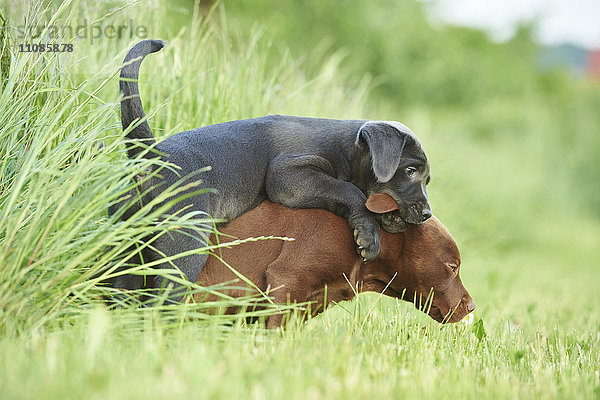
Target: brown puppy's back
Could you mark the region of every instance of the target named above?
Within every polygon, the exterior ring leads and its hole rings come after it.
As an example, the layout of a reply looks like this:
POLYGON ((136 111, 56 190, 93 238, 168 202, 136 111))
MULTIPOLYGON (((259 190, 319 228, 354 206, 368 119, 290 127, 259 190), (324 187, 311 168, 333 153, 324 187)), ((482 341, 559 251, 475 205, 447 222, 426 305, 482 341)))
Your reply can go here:
MULTIPOLYGON (((266 200, 258 207, 242 215, 220 230, 221 234, 218 239, 218 243, 227 243, 239 239, 264 236, 270 236, 294 238, 293 242, 276 239, 258 240, 214 251, 231 266, 263 290, 267 290, 266 269, 276 261, 279 265, 288 263, 291 271, 293 267, 302 266, 305 277, 316 279, 331 273, 338 274, 345 272, 349 274, 353 266, 359 261, 348 225, 344 219, 330 212, 319 209, 290 209, 266 200)), ((209 285, 229 281, 236 278, 235 274, 225 267, 217 257, 210 256, 200 274, 198 284, 209 285)), ((230 294, 240 296, 242 291, 230 294)), ((210 241, 217 243, 213 235, 210 241)))

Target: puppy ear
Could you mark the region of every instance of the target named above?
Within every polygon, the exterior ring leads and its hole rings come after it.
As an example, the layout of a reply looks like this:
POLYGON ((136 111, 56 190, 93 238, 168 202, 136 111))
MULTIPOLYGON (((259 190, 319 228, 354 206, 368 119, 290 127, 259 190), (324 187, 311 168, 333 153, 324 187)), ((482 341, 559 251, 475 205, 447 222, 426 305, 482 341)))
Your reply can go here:
POLYGON ((383 193, 377 193, 369 196, 366 202, 366 206, 369 211, 376 213, 385 213, 399 209, 399 205, 397 203, 390 195, 383 193))
POLYGON ((409 138, 417 140, 413 133, 404 125, 396 122, 378 121, 370 121, 361 126, 357 135, 357 144, 361 139, 366 142, 369 147, 372 163, 373 171, 378 182, 386 183, 393 177, 397 169, 406 143, 409 138))

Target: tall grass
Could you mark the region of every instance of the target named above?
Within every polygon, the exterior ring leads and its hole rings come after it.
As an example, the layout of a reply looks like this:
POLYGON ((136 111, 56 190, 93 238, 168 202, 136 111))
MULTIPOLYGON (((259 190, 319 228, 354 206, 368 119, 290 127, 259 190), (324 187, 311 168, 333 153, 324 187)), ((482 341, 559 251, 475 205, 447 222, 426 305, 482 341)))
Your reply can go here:
POLYGON ((442 327, 412 309, 394 301, 380 301, 366 320, 364 311, 354 312, 353 304, 360 303, 363 309, 370 309, 375 296, 360 296, 357 303, 345 303, 312 320, 301 329, 294 328, 278 332, 265 332, 254 326, 236 325, 226 328, 214 325, 205 330, 189 323, 176 330, 168 330, 147 317, 143 331, 132 329, 121 319, 101 309, 91 313, 88 321, 66 331, 51 332, 11 341, 0 340, 0 383, 4 398, 63 398, 99 397, 115 399, 185 397, 218 399, 243 398, 263 399, 284 397, 292 399, 350 398, 369 399, 375 395, 387 398, 588 398, 593 398, 599 381, 595 374, 599 361, 594 334, 578 335, 558 326, 547 333, 540 333, 531 338, 518 329, 504 325, 488 331, 488 337, 478 340, 468 327, 442 327))
MULTIPOLYGON (((133 185, 135 175, 148 167, 152 161, 138 160, 130 163, 118 156, 123 137, 115 128, 116 96, 111 103, 98 99, 98 92, 108 84, 116 69, 114 65, 103 66, 85 82, 73 81, 69 71, 74 61, 67 55, 14 53, 8 78, 0 99, 2 179, 0 226, 1 269, 0 304, 2 311, 0 326, 5 333, 18 333, 24 330, 35 329, 49 321, 60 322, 62 316, 68 316, 93 304, 99 294, 95 285, 102 278, 106 278, 131 256, 129 248, 150 232, 164 233, 183 225, 202 227, 208 219, 192 219, 190 214, 157 222, 160 211, 148 205, 133 218, 123 222, 106 216, 107 206, 122 198, 133 185), (102 139, 108 139, 108 147, 98 146, 102 139)), ((64 3, 51 18, 59 18, 69 5, 64 3)), ((30 18, 43 16, 43 10, 33 9, 30 18)), ((26 36, 23 41, 27 43, 35 39, 26 36)))

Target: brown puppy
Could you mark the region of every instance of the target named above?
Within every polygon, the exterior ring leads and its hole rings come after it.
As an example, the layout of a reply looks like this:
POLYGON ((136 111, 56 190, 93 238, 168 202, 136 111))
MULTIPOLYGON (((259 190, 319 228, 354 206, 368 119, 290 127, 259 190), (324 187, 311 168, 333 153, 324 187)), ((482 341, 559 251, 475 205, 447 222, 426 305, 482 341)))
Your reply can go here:
MULTIPOLYGON (((352 234, 346 220, 330 212, 318 209, 291 209, 267 201, 237 218, 220 231, 239 239, 269 235, 294 238, 294 241, 266 240, 246 243, 219 250, 223 259, 262 290, 271 289, 270 296, 277 303, 313 301, 311 308, 313 316, 322 312, 326 303, 352 299, 355 294, 343 275, 359 291, 374 291, 423 305, 432 290, 434 294, 428 314, 438 322, 457 322, 474 309, 475 304, 459 278, 460 254, 453 238, 439 220, 432 218, 420 225, 410 225, 404 232, 391 234, 381 229, 381 253, 371 262, 363 264, 356 252, 352 234)), ((212 255, 200 273, 198 284, 211 285, 236 279, 236 275, 212 255)), ((371 211, 385 213, 387 217, 394 218, 395 203, 388 195, 373 195, 366 205, 371 211)), ((281 326, 282 314, 267 318, 267 327, 271 328, 281 326)), ((227 294, 236 297, 246 295, 254 289, 228 289, 227 294)), ((221 243, 236 240, 222 235, 218 238, 221 243)), ((195 300, 202 301, 198 294, 195 300)))

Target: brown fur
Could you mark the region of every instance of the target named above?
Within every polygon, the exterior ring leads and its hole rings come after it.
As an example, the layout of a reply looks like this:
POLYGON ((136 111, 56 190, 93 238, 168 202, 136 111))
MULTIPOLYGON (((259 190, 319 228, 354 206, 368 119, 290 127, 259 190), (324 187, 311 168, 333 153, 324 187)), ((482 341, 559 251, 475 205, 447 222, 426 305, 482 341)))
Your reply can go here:
MULTIPOLYGON (((429 315, 439 322, 457 322, 474 309, 474 303, 459 278, 460 255, 454 239, 438 219, 432 218, 421 225, 411 225, 402 233, 391 234, 381 229, 381 253, 371 262, 363 264, 357 254, 351 231, 345 219, 330 212, 318 209, 291 209, 266 201, 258 207, 237 218, 220 232, 241 239, 268 235, 292 237, 295 241, 284 241, 275 239, 246 243, 220 250, 225 261, 263 290, 277 288, 269 293, 276 303, 313 301, 312 310, 313 316, 323 311, 325 289, 327 293, 326 304, 354 298, 354 293, 343 274, 358 291, 374 291, 413 302, 423 304, 433 288, 434 295, 429 315)), ((215 257, 211 256, 200 273, 198 284, 211 285, 233 280, 237 276, 215 257)), ((272 328, 282 325, 282 314, 267 318, 267 326, 272 328)), ((248 294, 248 289, 228 289, 228 294, 237 297, 248 294)), ((235 239, 220 235, 219 242, 229 242, 235 239)), ((201 300, 197 294, 196 300, 201 300)))

